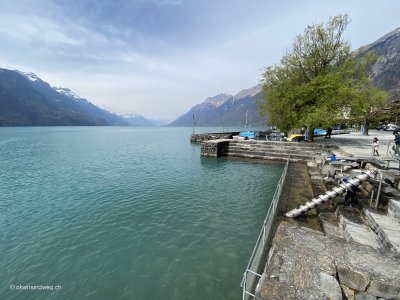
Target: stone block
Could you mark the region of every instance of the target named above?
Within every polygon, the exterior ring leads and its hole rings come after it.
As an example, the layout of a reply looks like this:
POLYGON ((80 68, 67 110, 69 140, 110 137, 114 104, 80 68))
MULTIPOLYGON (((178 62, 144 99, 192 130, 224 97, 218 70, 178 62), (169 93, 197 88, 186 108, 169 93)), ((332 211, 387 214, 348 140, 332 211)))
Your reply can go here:
POLYGON ((368 290, 369 293, 378 297, 384 298, 387 299, 400 299, 400 286, 398 285, 394 285, 384 281, 380 280, 371 280, 371 282, 370 286, 368 290))
POLYGON ((320 275, 320 287, 321 289, 328 299, 335 300, 341 300, 342 298, 342 292, 340 286, 338 282, 334 277, 323 272, 321 272, 320 275))
POLYGON ((376 300, 377 298, 376 296, 363 292, 359 293, 358 292, 356 296, 355 299, 356 300, 376 300))
POLYGON ((335 172, 336 172, 334 168, 330 165, 325 165, 324 167, 323 165, 321 172, 326 176, 330 177, 334 176, 335 172))
POLYGON ((362 187, 370 193, 371 193, 371 192, 374 188, 374 186, 368 182, 363 182, 362 187))
POLYGON ((296 291, 294 287, 273 279, 270 279, 263 283, 263 284, 260 289, 256 292, 255 299, 256 300, 264 300, 293 299, 297 299, 296 295, 296 291))
POLYGON ((316 168, 317 167, 317 163, 313 161, 307 161, 307 166, 310 168, 316 168))
MULTIPOLYGON (((300 257, 295 259, 292 264, 293 268, 291 271, 291 274, 287 274, 290 279, 291 283, 298 288, 305 289, 309 289, 313 287, 314 277, 313 270, 313 266, 307 261, 300 257)), ((288 261, 284 263, 290 264, 293 262, 288 261)))
POLYGON ((388 210, 388 214, 390 215, 398 221, 400 222, 400 201, 395 200, 393 199, 389 199, 388 210))
POLYGON ((398 170, 381 170, 381 174, 382 173, 384 177, 386 182, 388 182, 393 185, 400 183, 400 171, 398 170))
POLYGON ((337 270, 338 270, 339 279, 340 283, 345 285, 355 290, 360 291, 365 291, 365 290, 368 285, 370 281, 370 280, 367 274, 353 269, 352 267, 341 265, 343 266, 338 266, 337 270))
POLYGON ((321 271, 326 274, 332 276, 336 277, 336 266, 334 262, 334 260, 332 260, 332 257, 320 253, 319 257, 319 261, 321 266, 321 271))
POLYGON ((383 187, 382 191, 385 195, 391 197, 400 198, 400 191, 389 186, 384 188, 383 187))
POLYGON ((346 286, 341 284, 340 286, 346 299, 349 300, 355 300, 355 291, 352 289, 346 286))

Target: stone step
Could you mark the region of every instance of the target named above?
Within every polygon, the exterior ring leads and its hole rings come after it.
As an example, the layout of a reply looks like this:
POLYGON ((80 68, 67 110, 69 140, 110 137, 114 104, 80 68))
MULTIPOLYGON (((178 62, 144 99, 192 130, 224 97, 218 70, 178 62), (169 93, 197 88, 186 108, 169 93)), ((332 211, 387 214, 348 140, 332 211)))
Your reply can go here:
POLYGON ((264 155, 275 156, 283 156, 281 155, 288 156, 288 155, 300 157, 306 159, 311 159, 315 156, 307 154, 306 154, 290 151, 291 152, 280 150, 282 151, 261 151, 249 150, 231 149, 229 148, 224 150, 224 153, 241 153, 255 155, 266 156, 264 155))
POLYGON ((281 222, 278 227, 269 252, 269 260, 261 279, 257 287, 255 300, 280 299, 377 299, 377 297, 388 299, 399 299, 400 273, 400 256, 388 251, 378 251, 367 246, 354 243, 348 243, 341 239, 333 239, 323 235, 316 231, 285 222, 281 222), (343 291, 347 296, 342 295, 343 291))
POLYGON ((320 155, 320 153, 312 151, 303 151, 295 149, 290 148, 266 147, 252 147, 232 146, 228 145, 224 148, 228 150, 241 151, 245 151, 250 152, 254 151, 267 152, 283 152, 294 153, 305 154, 311 156, 320 155))
POLYGON ((281 147, 285 146, 288 147, 298 148, 319 149, 335 149, 338 147, 334 145, 324 144, 324 145, 316 143, 302 143, 292 142, 272 141, 268 141, 246 140, 239 140, 241 141, 234 140, 230 140, 230 144, 237 144, 258 145, 275 145, 281 147))
POLYGON ((398 200, 393 199, 389 199, 388 206, 388 215, 394 218, 399 222, 400 222, 400 201, 398 200))
MULTIPOLYGON (((267 153, 257 154, 246 152, 225 152, 224 154, 227 156, 243 158, 252 159, 269 160, 286 161, 289 155, 283 153, 277 154, 271 154, 267 153)), ((297 155, 290 155, 291 162, 302 162, 307 161, 310 157, 306 157, 297 155)))
POLYGON ((337 210, 340 224, 343 233, 343 237, 350 242, 354 242, 365 245, 369 246, 375 249, 381 249, 382 247, 377 236, 366 224, 364 219, 360 213, 357 209, 348 207, 340 206, 337 210))
POLYGON ((289 153, 298 153, 311 156, 318 156, 322 155, 318 152, 312 151, 305 151, 296 149, 281 147, 253 147, 235 146, 229 145, 226 147, 226 151, 230 150, 235 151, 243 151, 254 152, 252 151, 261 152, 276 152, 280 153, 284 152, 289 153))
POLYGON ((281 144, 282 143, 274 144, 260 143, 256 144, 246 143, 247 142, 239 143, 229 142, 228 146, 234 147, 255 148, 265 148, 280 149, 284 148, 285 149, 289 149, 301 151, 320 152, 321 152, 321 148, 319 147, 305 147, 293 145, 281 144))
MULTIPOLYGON (((255 155, 243 153, 226 153, 226 156, 239 158, 248 159, 268 160, 271 161, 279 161, 284 162, 287 160, 288 156, 285 155, 277 156, 261 155, 255 155)), ((291 162, 305 162, 305 159, 303 158, 299 158, 292 156, 294 157, 290 156, 291 162)))
POLYGON ((367 222, 371 228, 377 235, 380 241, 385 247, 390 249, 395 252, 400 253, 400 222, 396 219, 390 215, 382 215, 365 208, 364 213, 366 217, 367 222))
POLYGON ((343 238, 343 232, 338 219, 336 215, 332 213, 323 213, 323 212, 318 214, 318 218, 324 231, 324 234, 329 237, 343 238))

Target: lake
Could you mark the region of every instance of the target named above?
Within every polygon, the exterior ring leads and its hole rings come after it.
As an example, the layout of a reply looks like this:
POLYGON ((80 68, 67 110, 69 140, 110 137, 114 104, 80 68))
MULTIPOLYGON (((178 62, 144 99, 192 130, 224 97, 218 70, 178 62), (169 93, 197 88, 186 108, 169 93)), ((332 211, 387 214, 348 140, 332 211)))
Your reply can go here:
MULTIPOLYGON (((282 165, 244 162, 239 160, 206 158, 200 156, 200 146, 189 143, 192 128, 85 127, 84 127, 22 127, 18 128, 0 128, 0 299, 175 299, 241 299, 240 282, 284 166, 282 165)), ((211 128, 201 128, 205 132, 215 131, 211 128)))

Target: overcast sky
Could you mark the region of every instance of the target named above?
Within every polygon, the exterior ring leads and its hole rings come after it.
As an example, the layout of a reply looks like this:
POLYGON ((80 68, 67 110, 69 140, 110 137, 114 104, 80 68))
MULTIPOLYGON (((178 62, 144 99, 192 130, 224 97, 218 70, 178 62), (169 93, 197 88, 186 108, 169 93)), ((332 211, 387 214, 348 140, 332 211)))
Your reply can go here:
POLYGON ((0 67, 35 73, 53 86, 67 87, 77 94, 102 107, 117 113, 137 113, 149 118, 173 120, 207 98, 223 92, 233 94, 258 84, 263 67, 278 62, 297 34, 301 33, 306 25, 328 20, 329 16, 347 12, 352 20, 345 35, 354 49, 374 41, 385 34, 399 27, 400 1, 314 0, 139 0, 60 0, 56 1, 34 0, 0 0, 0 67))

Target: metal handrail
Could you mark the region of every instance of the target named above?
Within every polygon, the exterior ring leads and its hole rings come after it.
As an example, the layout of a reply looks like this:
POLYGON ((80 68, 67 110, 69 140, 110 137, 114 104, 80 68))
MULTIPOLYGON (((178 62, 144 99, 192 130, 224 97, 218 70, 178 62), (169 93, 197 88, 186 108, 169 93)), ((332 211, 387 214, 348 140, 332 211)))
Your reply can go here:
MULTIPOLYGON (((283 172, 279 181, 266 216, 264 220, 263 225, 251 255, 243 276, 241 283, 241 287, 243 287, 243 292, 242 299, 245 300, 247 295, 255 298, 255 294, 247 290, 248 272, 261 278, 261 274, 256 273, 259 270, 251 270, 251 266, 254 262, 256 254, 260 249, 259 248, 263 249, 267 243, 270 233, 272 226, 272 224, 283 186, 285 181, 290 161, 290 155, 287 159, 283 172)), ((260 262, 259 260, 256 264, 258 266, 260 262)), ((252 287, 256 286, 253 282, 252 287)))

